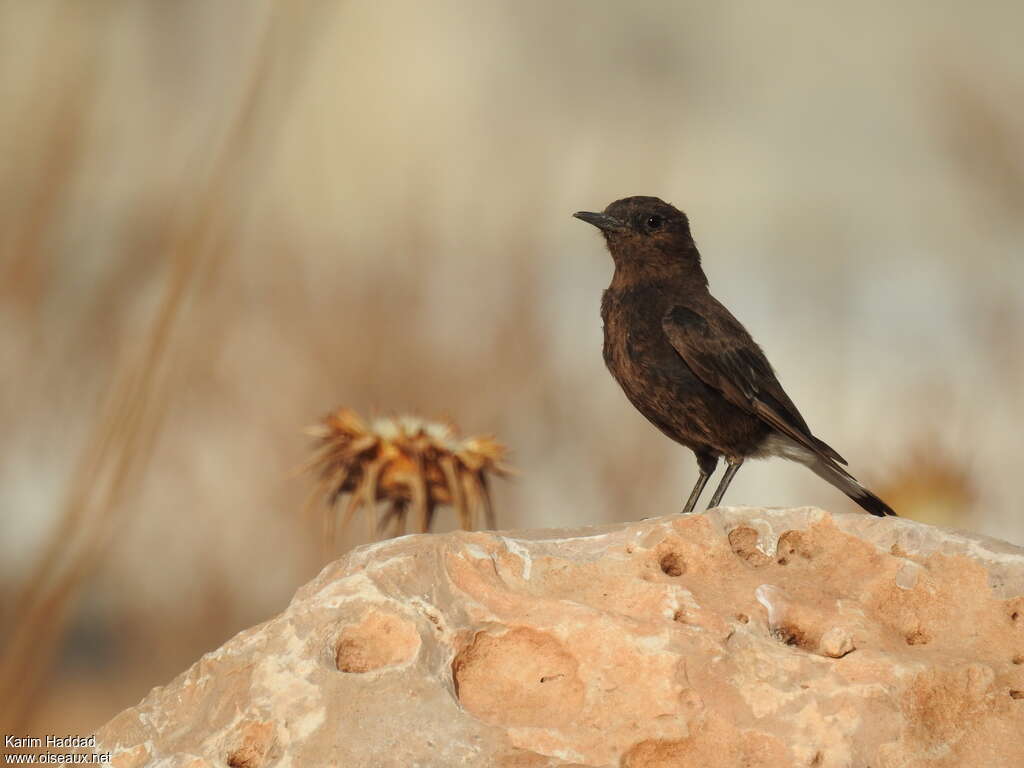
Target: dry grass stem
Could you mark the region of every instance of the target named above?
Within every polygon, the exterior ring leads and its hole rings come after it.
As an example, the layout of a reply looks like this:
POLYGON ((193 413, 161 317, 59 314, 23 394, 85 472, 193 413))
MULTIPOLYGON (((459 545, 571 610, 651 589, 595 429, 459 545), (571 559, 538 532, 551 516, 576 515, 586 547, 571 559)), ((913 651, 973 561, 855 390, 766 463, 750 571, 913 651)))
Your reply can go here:
MULTIPOLYGON (((137 359, 120 370, 70 484, 62 514, 14 603, 14 622, 0 651, 0 730, 14 734, 23 730, 62 637, 72 601, 82 585, 95 570, 122 516, 124 501, 140 481, 159 436, 173 388, 169 382, 178 366, 172 365, 174 331, 197 280, 208 274, 224 251, 216 247, 229 214, 230 189, 245 189, 246 156, 268 139, 252 135, 254 127, 269 123, 253 118, 259 110, 266 109, 263 86, 275 55, 275 17, 268 23, 249 81, 200 193, 190 200, 162 244, 170 274, 156 314, 137 359)), ((41 212, 30 220, 46 221, 41 212)), ((62 153, 61 166, 71 165, 62 153)))

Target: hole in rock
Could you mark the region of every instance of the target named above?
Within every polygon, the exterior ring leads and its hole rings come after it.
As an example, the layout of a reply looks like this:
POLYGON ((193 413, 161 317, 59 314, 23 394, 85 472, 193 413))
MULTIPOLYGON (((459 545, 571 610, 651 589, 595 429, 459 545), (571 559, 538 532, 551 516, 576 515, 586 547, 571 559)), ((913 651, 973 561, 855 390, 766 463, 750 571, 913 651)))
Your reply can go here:
POLYGON ((249 748, 244 747, 234 751, 227 756, 226 761, 229 768, 259 768, 262 762, 258 756, 249 748))
POLYGON ((682 575, 686 572, 686 563, 680 555, 674 552, 669 552, 662 556, 659 562, 662 572, 671 577, 678 577, 682 575))
POLYGON ((925 633, 920 630, 915 630, 905 635, 905 640, 907 644, 912 646, 917 645, 924 645, 928 643, 930 639, 925 633))
POLYGON ((225 756, 225 761, 229 768, 261 768, 268 762, 267 757, 273 742, 274 725, 270 722, 245 721, 237 730, 234 736, 235 747, 225 756))
POLYGON ((782 624, 772 629, 771 633, 774 637, 788 646, 804 647, 808 644, 808 639, 803 631, 799 627, 789 624, 782 624))
POLYGON ((335 665, 339 671, 347 673, 364 673, 410 661, 417 653, 420 646, 419 634, 412 623, 394 614, 374 610, 366 614, 360 622, 344 627, 335 646, 335 665))
POLYGON ((728 537, 729 543, 733 553, 751 567, 760 567, 771 561, 770 557, 759 548, 759 535, 756 529, 747 526, 740 526, 729 532, 728 537))
POLYGON ((1024 690, 1019 690, 1013 689, 1009 691, 1010 697, 1016 700, 1024 699, 1024 690))
POLYGON ((806 561, 810 561, 814 559, 815 552, 806 534, 798 530, 789 530, 780 535, 776 546, 777 562, 781 565, 786 565, 792 562, 796 562, 798 557, 806 561))
POLYGON ((556 636, 521 626, 501 634, 478 632, 469 645, 456 655, 452 662, 452 673, 456 697, 466 711, 487 723, 509 726, 532 726, 555 727, 572 722, 582 708, 584 699, 584 686, 579 674, 578 660, 556 636))

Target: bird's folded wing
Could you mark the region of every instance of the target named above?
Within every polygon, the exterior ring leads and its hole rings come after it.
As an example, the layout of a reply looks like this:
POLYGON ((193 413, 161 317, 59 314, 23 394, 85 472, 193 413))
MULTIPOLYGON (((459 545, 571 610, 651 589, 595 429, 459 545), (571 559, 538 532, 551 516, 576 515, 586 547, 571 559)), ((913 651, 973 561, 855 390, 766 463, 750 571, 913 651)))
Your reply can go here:
POLYGON ((737 321, 729 333, 715 333, 708 321, 699 313, 688 307, 677 305, 668 311, 662 321, 663 329, 672 346, 690 368, 704 383, 720 392, 729 402, 758 417, 780 432, 818 454, 843 464, 847 463, 834 449, 812 435, 804 419, 782 388, 764 355, 737 321))

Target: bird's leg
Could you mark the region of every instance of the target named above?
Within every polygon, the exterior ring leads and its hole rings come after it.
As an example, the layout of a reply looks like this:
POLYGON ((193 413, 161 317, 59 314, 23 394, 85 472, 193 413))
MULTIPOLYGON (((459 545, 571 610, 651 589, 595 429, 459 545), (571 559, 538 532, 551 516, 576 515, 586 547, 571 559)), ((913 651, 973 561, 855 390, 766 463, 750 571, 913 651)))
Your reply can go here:
POLYGON ((742 459, 733 461, 727 459, 728 466, 726 471, 707 508, 710 509, 719 505, 733 477, 743 463, 742 459))
POLYGON ((717 457, 707 454, 697 454, 697 460, 699 472, 699 476, 697 481, 682 512, 684 514, 692 512, 697 502, 705 487, 710 476, 714 471, 717 465, 717 457))
POLYGON ((698 479, 690 494, 682 513, 685 514, 692 512, 698 500, 706 485, 710 475, 700 470, 698 479))

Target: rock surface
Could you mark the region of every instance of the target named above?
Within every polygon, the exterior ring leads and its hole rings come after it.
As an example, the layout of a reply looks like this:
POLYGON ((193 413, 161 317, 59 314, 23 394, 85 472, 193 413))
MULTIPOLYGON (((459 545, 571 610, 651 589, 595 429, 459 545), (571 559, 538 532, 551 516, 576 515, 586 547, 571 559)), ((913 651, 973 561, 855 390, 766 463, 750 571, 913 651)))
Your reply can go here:
POLYGON ((799 509, 727 508, 586 530, 410 536, 356 549, 302 588, 282 615, 240 634, 98 731, 100 749, 112 751, 114 766, 272 766, 411 767, 686 766, 919 768, 1024 766, 1024 549, 897 519, 799 509))

